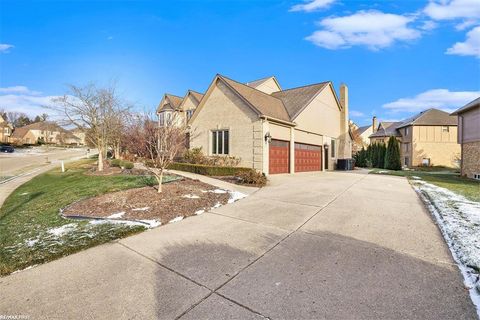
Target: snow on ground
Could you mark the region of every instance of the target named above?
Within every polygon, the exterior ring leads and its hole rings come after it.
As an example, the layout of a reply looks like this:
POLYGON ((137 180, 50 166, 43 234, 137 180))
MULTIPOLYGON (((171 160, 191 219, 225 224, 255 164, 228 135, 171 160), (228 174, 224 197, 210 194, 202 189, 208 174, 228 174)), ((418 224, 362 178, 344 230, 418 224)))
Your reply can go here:
POLYGON ((131 226, 142 226, 148 228, 154 228, 161 225, 161 222, 156 220, 120 220, 100 219, 93 219, 88 223, 93 225, 100 224, 105 224, 109 223, 114 224, 121 224, 131 226))
POLYGON ((181 197, 192 199, 199 199, 200 197, 196 195, 190 194, 186 194, 188 195, 184 195, 181 197))
POLYGON ((196 215, 200 215, 204 213, 206 211, 204 210, 199 210, 194 213, 196 215))
POLYGON ((118 219, 124 216, 125 212, 123 211, 121 212, 119 212, 111 215, 106 218, 110 219, 118 219))
POLYGON ((217 189, 213 190, 208 191, 210 192, 220 194, 228 193, 226 192, 228 191, 221 189, 217 189))
POLYGON ((237 191, 231 191, 230 194, 230 200, 229 198, 228 203, 232 203, 236 201, 244 198, 248 196, 247 195, 237 191))
POLYGON ((173 223, 178 222, 184 219, 184 217, 182 216, 178 216, 180 217, 177 217, 169 221, 169 223, 173 223))
POLYGON ((421 196, 427 205, 429 210, 436 220, 447 243, 464 277, 466 285, 469 289, 472 300, 477 307, 477 312, 480 318, 480 281, 479 277, 480 263, 480 203, 469 200, 447 189, 433 185, 422 180, 413 180, 412 184, 414 188, 421 196))
POLYGON ((415 176, 411 176, 411 178, 417 180, 421 180, 421 177, 415 176))
POLYGON ((133 211, 145 211, 150 209, 150 207, 143 207, 141 208, 135 208, 131 210, 133 211))
POLYGON ((60 227, 54 228, 49 229, 47 232, 54 236, 59 237, 63 235, 72 231, 77 228, 77 224, 73 223, 69 223, 71 224, 67 224, 60 227))
POLYGON ((39 240, 40 239, 36 238, 34 239, 30 239, 26 240, 25 244, 29 247, 31 247, 35 245, 39 240))

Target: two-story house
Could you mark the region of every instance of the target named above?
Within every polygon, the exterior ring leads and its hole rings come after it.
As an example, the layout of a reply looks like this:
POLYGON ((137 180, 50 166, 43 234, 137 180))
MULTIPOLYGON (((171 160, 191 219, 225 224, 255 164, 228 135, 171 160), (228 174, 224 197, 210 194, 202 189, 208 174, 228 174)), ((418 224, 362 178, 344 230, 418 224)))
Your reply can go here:
POLYGON ((6 143, 10 141, 10 136, 11 136, 13 131, 13 127, 12 124, 7 121, 0 115, 0 142, 2 142, 6 143))
POLYGON ((80 144, 81 140, 69 131, 50 121, 43 121, 20 127, 15 129, 11 137, 11 142, 19 144, 34 144, 38 143, 61 144, 77 145, 80 144))
POLYGON ((349 129, 348 108, 348 88, 344 84, 340 88, 340 99, 338 98, 331 81, 283 90, 274 76, 244 84, 221 75, 216 75, 188 123, 194 135, 191 135, 190 147, 200 147, 208 155, 227 155, 239 158, 241 166, 254 168, 267 174, 304 172, 334 169, 338 159, 351 158, 352 137, 349 129))
POLYGON ((451 114, 458 117, 458 142, 461 146, 461 174, 470 178, 480 179, 480 97, 479 97, 451 114))
POLYGON ((390 136, 395 136, 401 145, 401 156, 402 164, 407 167, 424 166, 439 166, 456 167, 459 165, 460 153, 460 147, 457 142, 457 119, 446 112, 432 108, 421 112, 412 117, 399 122, 380 122, 376 130, 370 137, 371 143, 387 142, 390 136))
POLYGON ((203 97, 203 94, 200 93, 193 90, 188 90, 184 97, 181 97, 170 94, 165 94, 157 108, 157 114, 160 127, 161 126, 167 125, 186 126, 188 121, 192 117, 193 113, 203 97))

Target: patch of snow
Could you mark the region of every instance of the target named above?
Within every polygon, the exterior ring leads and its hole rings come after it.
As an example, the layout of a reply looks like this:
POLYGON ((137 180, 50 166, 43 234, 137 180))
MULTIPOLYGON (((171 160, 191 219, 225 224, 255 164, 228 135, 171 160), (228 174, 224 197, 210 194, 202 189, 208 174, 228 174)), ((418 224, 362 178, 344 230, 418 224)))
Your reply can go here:
POLYGON ((208 191, 214 193, 219 194, 223 194, 227 193, 227 191, 222 189, 216 189, 214 190, 213 190, 208 191))
POLYGON ((217 202, 212 208, 212 209, 217 208, 222 206, 223 205, 219 202, 217 202))
POLYGON ((161 222, 157 220, 137 220, 148 225, 149 228, 153 228, 157 227, 161 225, 161 222))
POLYGON ((248 196, 247 195, 237 191, 231 191, 230 194, 230 200, 229 198, 228 203, 232 203, 236 201, 244 198, 248 196))
POLYGON ((77 224, 73 223, 69 223, 71 224, 67 224, 60 227, 49 229, 47 232, 57 237, 63 236, 64 235, 72 231, 77 228, 77 224))
POLYGON ((385 174, 383 173, 389 173, 389 171, 385 170, 380 170, 375 173, 385 174))
POLYGON ((420 180, 423 178, 416 176, 411 176, 411 178, 416 180, 420 180))
POLYGON ((119 220, 99 219, 94 219, 89 222, 89 224, 93 225, 106 224, 120 224, 128 226, 142 226, 148 228, 153 228, 161 225, 161 222, 156 220, 119 220))
POLYGON ((200 197, 196 195, 188 194, 186 195, 181 196, 185 198, 195 199, 199 199, 200 197))
POLYGON ((199 210, 194 213, 196 215, 200 215, 204 213, 206 211, 204 210, 199 210))
POLYGON ((480 270, 480 203, 469 200, 447 189, 433 185, 424 181, 416 180, 412 184, 414 188, 421 196, 439 226, 441 231, 464 278, 465 284, 469 290, 471 298, 477 308, 477 312, 480 318, 480 281, 478 272, 474 269, 480 270))
POLYGON ((131 210, 133 211, 145 211, 150 209, 150 207, 143 207, 141 208, 135 208, 131 210))
POLYGON ((12 272, 11 274, 13 274, 28 270, 33 268, 37 266, 39 264, 34 264, 36 265, 29 266, 23 269, 12 272))
POLYGON ((26 240, 25 244, 29 247, 31 247, 35 245, 39 240, 38 238, 34 239, 30 239, 26 240))
POLYGON ((28 195, 28 192, 24 192, 24 193, 19 194, 23 196, 24 195, 28 195))
POLYGON ((111 215, 106 218, 110 219, 118 219, 123 217, 125 213, 124 211, 120 212, 119 212, 111 215))
POLYGON ((177 217, 169 221, 169 223, 173 223, 178 222, 184 219, 184 217, 182 216, 178 216, 180 217, 177 217))

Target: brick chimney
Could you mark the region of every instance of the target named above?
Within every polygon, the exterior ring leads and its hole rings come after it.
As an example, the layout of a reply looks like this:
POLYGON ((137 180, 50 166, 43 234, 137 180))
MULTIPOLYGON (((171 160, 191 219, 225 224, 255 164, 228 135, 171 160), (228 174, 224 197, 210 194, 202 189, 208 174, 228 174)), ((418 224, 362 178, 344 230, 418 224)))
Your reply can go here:
POLYGON ((377 117, 375 116, 373 116, 372 121, 373 132, 374 134, 377 130, 378 126, 377 121, 377 117))
POLYGON ((348 134, 349 128, 349 113, 348 115, 349 109, 348 88, 346 84, 342 83, 340 87, 340 102, 342 106, 342 117, 341 121, 342 125, 342 132, 348 134))

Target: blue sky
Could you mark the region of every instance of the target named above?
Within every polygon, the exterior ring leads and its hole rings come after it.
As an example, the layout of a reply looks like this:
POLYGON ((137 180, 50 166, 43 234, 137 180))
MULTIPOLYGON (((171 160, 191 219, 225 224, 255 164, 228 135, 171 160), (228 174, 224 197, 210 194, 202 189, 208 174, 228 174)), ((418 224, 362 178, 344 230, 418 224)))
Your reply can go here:
POLYGON ((154 110, 165 91, 183 96, 188 88, 204 92, 217 72, 244 82, 275 74, 283 88, 287 88, 331 80, 337 89, 342 81, 349 86, 351 118, 359 124, 368 124, 373 114, 384 120, 401 119, 429 107, 452 110, 480 96, 480 7, 477 0, 415 1, 349 1, 345 0, 251 1, 20 1, 0 0, 0 108, 26 112, 32 115, 40 112, 51 97, 66 93, 68 83, 82 85, 92 81, 105 84, 115 80, 125 98, 135 103, 139 109, 154 110))

